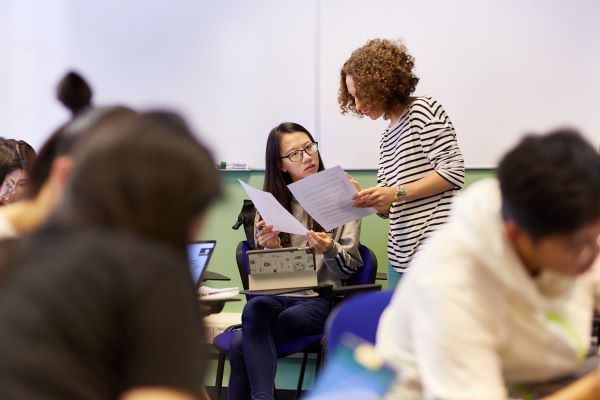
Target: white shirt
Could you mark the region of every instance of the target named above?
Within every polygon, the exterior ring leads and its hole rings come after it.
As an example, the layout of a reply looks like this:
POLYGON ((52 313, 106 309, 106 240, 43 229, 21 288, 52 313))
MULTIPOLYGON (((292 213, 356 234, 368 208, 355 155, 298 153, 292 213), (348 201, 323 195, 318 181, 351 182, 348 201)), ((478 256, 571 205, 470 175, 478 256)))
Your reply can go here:
POLYGON ((384 312, 378 329, 377 350, 401 371, 389 399, 507 399, 506 385, 524 382, 540 382, 571 373, 577 369, 590 342, 593 309, 597 304, 600 285, 600 258, 586 274, 572 277, 544 272, 535 280, 529 275, 503 232, 500 211, 500 191, 495 179, 473 184, 456 202, 449 223, 433 236, 400 284, 389 307, 384 312))

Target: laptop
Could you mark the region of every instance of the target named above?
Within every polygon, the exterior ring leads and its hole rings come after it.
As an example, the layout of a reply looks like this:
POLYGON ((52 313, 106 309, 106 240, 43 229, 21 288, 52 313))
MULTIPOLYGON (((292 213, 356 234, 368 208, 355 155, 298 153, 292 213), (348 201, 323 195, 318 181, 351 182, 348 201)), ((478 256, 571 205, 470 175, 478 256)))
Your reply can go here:
POLYGON ((276 291, 281 289, 284 292, 289 292, 296 288, 300 289, 307 288, 312 288, 318 285, 317 273, 315 263, 315 255, 313 249, 307 248, 289 248, 257 250, 251 250, 247 252, 248 263, 249 267, 248 282, 249 291, 276 291))
POLYGON ((199 288, 202 282, 202 279, 207 269, 208 264, 216 245, 216 240, 200 240, 188 243, 187 248, 188 259, 192 278, 196 287, 199 288))

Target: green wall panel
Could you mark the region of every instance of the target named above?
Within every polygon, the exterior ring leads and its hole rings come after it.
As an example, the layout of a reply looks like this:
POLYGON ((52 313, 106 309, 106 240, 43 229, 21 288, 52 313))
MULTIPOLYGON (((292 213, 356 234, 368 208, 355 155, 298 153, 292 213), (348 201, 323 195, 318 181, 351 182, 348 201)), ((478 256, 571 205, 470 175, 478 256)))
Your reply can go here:
MULTIPOLYGON (((245 238, 242 228, 236 231, 231 228, 235 222, 243 201, 247 197, 237 179, 258 188, 262 187, 264 171, 220 171, 224 194, 211 209, 206 218, 203 231, 200 238, 217 240, 217 246, 210 265, 209 269, 223 274, 232 278, 232 281, 210 281, 206 283, 210 286, 217 287, 242 286, 235 261, 235 250, 238 243, 245 238)), ((368 217, 363 220, 361 235, 361 242, 372 249, 378 258, 379 272, 385 272, 387 263, 386 248, 388 221, 373 215, 368 217)), ((376 171, 370 170, 356 170, 351 172, 354 178, 364 187, 373 186, 376 181, 376 171)), ((476 181, 494 175, 492 170, 468 170, 466 176, 466 186, 476 181)), ((241 312, 245 301, 228 303, 225 308, 224 312, 241 312)), ((386 282, 382 281, 385 287, 386 282)))

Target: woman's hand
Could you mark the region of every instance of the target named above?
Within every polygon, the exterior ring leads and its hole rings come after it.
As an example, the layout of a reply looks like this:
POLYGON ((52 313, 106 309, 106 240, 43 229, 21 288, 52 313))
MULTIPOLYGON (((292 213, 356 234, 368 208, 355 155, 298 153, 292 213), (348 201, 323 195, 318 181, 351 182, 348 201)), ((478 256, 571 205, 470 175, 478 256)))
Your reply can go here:
POLYGON ((358 192, 362 191, 361 190, 361 186, 360 185, 350 174, 346 173, 346 175, 357 191, 358 192))
POLYGON ((267 225, 265 221, 263 220, 258 222, 256 226, 257 230, 257 240, 259 245, 265 248, 277 248, 280 246, 279 231, 274 230, 272 225, 267 225))
POLYGON ((377 186, 362 190, 353 196, 353 201, 352 206, 362 208, 374 207, 380 214, 388 215, 391 206, 396 197, 396 189, 389 187, 381 187, 377 186))
POLYGON ((315 232, 311 230, 306 235, 309 246, 313 248, 316 253, 324 253, 330 251, 334 246, 334 242, 328 234, 324 232, 315 232))

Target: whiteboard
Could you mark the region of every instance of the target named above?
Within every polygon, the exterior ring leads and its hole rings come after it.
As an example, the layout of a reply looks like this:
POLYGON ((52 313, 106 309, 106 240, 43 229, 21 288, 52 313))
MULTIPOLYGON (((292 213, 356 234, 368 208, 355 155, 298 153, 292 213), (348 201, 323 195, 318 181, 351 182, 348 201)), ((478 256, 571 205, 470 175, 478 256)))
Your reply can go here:
POLYGON ((354 49, 377 37, 403 39, 416 61, 416 73, 421 79, 415 94, 432 96, 442 103, 454 124, 467 167, 494 167, 500 156, 526 132, 543 132, 564 124, 581 129, 597 148, 600 144, 598 101, 600 80, 600 2, 593 0, 481 0, 372 0, 367 3, 356 0, 138 0, 97 2, 90 0, 4 0, 0 2, 0 49, 5 56, 0 66, 0 135, 25 139, 38 148, 54 128, 69 117, 54 97, 54 87, 65 71, 72 68, 80 71, 89 79, 95 91, 95 104, 124 103, 137 107, 166 107, 181 111, 220 161, 243 162, 257 169, 264 168, 264 151, 267 134, 273 126, 284 121, 298 122, 311 131, 318 141, 326 166, 340 165, 347 169, 376 169, 379 137, 386 123, 340 115, 337 100, 340 67, 354 49))
POLYGON ((421 77, 415 94, 434 97, 443 105, 454 125, 467 168, 494 167, 503 153, 512 146, 527 132, 545 132, 556 127, 568 125, 581 129, 598 149, 600 142, 600 2, 593 0, 562 1, 558 0, 454 0, 450 1, 436 0, 402 1, 372 0, 367 4, 358 0, 329 0, 321 2, 321 124, 324 149, 336 149, 323 156, 328 163, 354 168, 372 168, 377 166, 379 136, 386 126, 382 123, 340 115, 337 100, 340 68, 353 50, 365 44, 369 38, 401 38, 415 59, 417 76, 421 77))

